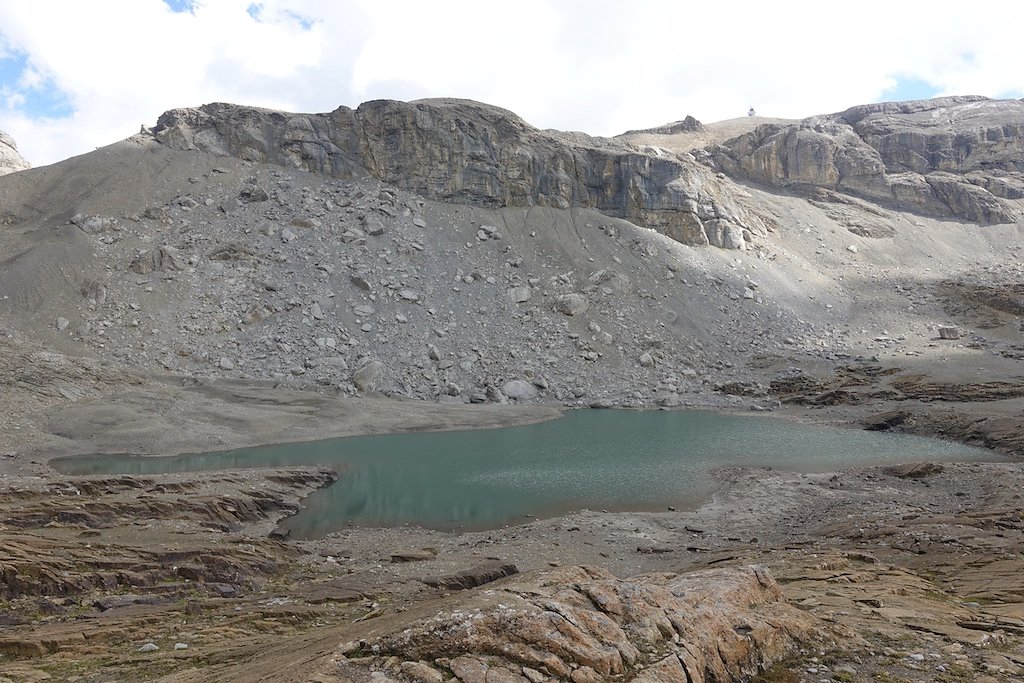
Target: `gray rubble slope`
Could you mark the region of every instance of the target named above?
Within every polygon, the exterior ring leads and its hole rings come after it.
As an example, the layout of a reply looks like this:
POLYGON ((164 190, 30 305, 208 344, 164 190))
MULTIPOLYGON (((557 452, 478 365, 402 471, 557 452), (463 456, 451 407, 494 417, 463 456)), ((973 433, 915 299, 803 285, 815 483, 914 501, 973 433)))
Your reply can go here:
MULTIPOLYGON (((710 405, 741 400, 713 392, 723 385, 760 382, 809 364, 835 365, 882 353, 916 356, 936 347, 935 326, 952 320, 939 291, 949 282, 1020 283, 1021 225, 984 226, 913 215, 838 192, 826 198, 739 184, 688 155, 674 155, 674 167, 657 165, 667 152, 535 129, 483 105, 432 101, 407 105, 375 104, 388 137, 367 139, 374 150, 311 145, 309 127, 332 135, 356 114, 294 115, 221 105, 162 118, 155 134, 144 134, 69 161, 0 178, 0 329, 14 330, 48 348, 94 355, 146 373, 270 380, 353 394, 377 391, 410 398, 457 402, 552 401, 568 405, 710 405), (690 172, 713 181, 712 207, 735 206, 765 229, 729 249, 683 243, 662 226, 644 227, 598 211, 584 193, 560 195, 569 206, 553 205, 537 178, 515 180, 502 162, 511 149, 542 177, 546 163, 573 158, 576 165, 594 148, 607 169, 672 168, 676 181, 690 172), (470 160, 496 172, 491 189, 515 185, 525 205, 464 194, 470 160), (512 130, 507 136, 457 134, 458 146, 443 158, 445 138, 430 137, 441 121, 443 130, 512 130), (440 170, 396 175, 395 164, 411 163, 400 149, 440 170), (456 194, 433 198, 440 191, 424 186, 441 178, 456 194), (355 163, 374 158, 373 173, 355 163)), ((1020 328, 1008 325, 971 337, 970 343, 1002 353, 1021 343, 1020 328)), ((648 197, 658 196, 654 175, 640 173, 648 197)), ((566 189, 594 172, 581 168, 566 189)), ((580 181, 587 192, 604 193, 598 185, 580 181)))
POLYGON ((13 138, 3 131, 0 131, 0 176, 29 168, 31 166, 20 154, 13 138))
MULTIPOLYGON (((653 231, 589 211, 543 207, 488 209, 429 201, 370 179, 342 181, 310 173, 165 148, 151 140, 132 140, 58 166, 33 171, 34 178, 0 187, 0 196, 25 196, 16 221, 4 230, 0 314, 12 327, 45 330, 62 349, 83 344, 99 355, 152 370, 314 382, 352 392, 359 386, 418 398, 502 401, 502 386, 523 399, 538 395, 561 401, 632 396, 639 378, 652 388, 665 379, 665 401, 704 387, 697 374, 729 365, 701 347, 728 319, 700 301, 705 269, 690 263, 694 257, 728 252, 691 251, 653 231), (93 188, 84 193, 78 180, 88 172, 93 188), (694 296, 673 296, 690 288, 694 296)), ((745 281, 730 276, 729 292, 742 293, 745 281)), ((714 259, 724 274, 726 259, 714 259)))

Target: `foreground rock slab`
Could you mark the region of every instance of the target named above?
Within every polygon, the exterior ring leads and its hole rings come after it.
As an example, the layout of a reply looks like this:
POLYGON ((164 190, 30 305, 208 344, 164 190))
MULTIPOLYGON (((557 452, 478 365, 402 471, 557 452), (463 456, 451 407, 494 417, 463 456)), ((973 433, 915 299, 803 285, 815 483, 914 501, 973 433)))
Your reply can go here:
POLYGON ((421 681, 444 681, 454 676, 464 683, 543 681, 552 678, 584 683, 612 676, 621 680, 690 682, 745 680, 802 644, 828 637, 815 618, 786 604, 778 584, 763 566, 706 569, 683 575, 664 573, 621 579, 596 567, 572 567, 531 574, 495 585, 430 616, 343 646, 334 661, 340 675, 357 681, 381 669, 398 678, 421 681))

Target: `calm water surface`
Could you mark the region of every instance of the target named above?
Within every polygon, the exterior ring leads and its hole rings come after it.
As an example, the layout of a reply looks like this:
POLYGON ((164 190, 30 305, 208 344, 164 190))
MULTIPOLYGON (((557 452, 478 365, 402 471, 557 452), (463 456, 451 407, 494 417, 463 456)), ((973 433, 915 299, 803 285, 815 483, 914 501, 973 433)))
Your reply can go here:
POLYGON ((378 526, 411 524, 440 529, 497 527, 526 517, 553 515, 581 509, 638 510, 693 505, 713 492, 712 468, 724 466, 764 466, 808 472, 856 466, 923 460, 967 461, 1000 460, 998 455, 988 450, 919 437, 813 426, 769 418, 689 411, 578 410, 554 421, 502 429, 365 436, 169 457, 90 456, 51 461, 59 471, 70 474, 146 474, 235 468, 328 465, 341 472, 339 482, 308 497, 301 512, 282 524, 298 537, 315 537, 352 524, 378 526))

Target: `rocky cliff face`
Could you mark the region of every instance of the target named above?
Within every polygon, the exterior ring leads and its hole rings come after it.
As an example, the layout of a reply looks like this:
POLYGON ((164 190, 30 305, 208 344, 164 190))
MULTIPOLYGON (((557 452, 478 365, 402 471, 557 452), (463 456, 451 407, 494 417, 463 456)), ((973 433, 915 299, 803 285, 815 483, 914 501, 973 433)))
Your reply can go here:
POLYGON ((31 165, 21 156, 17 149, 15 142, 9 135, 0 130, 0 175, 30 168, 31 165))
MULTIPOLYGON (((828 202, 849 205, 851 197, 922 215, 988 224, 1016 222, 1024 213, 1024 101, 962 96, 923 101, 862 105, 837 114, 809 118, 792 125, 767 124, 727 142, 699 161, 694 155, 579 134, 537 130, 509 111, 474 102, 448 99, 411 102, 375 101, 325 114, 291 114, 225 104, 167 111, 153 130, 158 140, 175 149, 194 149, 347 178, 368 176, 432 199, 486 207, 586 207, 654 229, 682 243, 742 249, 774 227, 774 220, 746 200, 747 193, 724 175, 812 194, 828 202)), ((692 118, 651 131, 669 135, 701 129, 701 123, 692 118)), ((887 235, 886 229, 865 228, 862 234, 887 235)))
POLYGON ((685 244, 743 249, 751 239, 765 234, 770 224, 744 203, 744 194, 723 177, 688 156, 671 155, 652 148, 642 150, 628 144, 579 134, 537 130, 509 111, 463 100, 432 100, 415 102, 373 101, 354 110, 344 107, 328 114, 290 114, 224 104, 166 112, 153 130, 158 140, 176 149, 195 149, 348 178, 368 175, 428 198, 486 207, 587 207, 657 230, 685 244))
POLYGON ((715 159, 726 173, 783 188, 827 190, 861 197, 896 208, 930 216, 959 219, 984 224, 1011 223, 1024 216, 1024 108, 1024 100, 998 100, 976 97, 951 97, 922 101, 861 105, 837 114, 809 118, 790 126, 766 125, 721 145, 715 159))

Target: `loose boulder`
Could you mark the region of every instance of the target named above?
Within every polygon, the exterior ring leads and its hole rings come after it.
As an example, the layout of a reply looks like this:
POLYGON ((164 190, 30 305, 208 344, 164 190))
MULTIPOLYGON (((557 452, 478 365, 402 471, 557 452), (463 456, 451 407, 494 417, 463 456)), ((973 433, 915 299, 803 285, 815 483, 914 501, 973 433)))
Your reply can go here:
POLYGON ((521 286, 508 289, 508 293, 509 299, 514 303, 524 303, 530 300, 532 296, 532 289, 528 286, 521 286))
POLYGON ((383 363, 377 360, 370 360, 358 368, 353 374, 352 380, 357 389, 361 391, 372 391, 377 388, 384 375, 385 367, 383 363))
POLYGON ((586 299, 583 295, 576 293, 569 293, 558 296, 555 301, 555 308, 558 312, 568 316, 576 316, 586 311, 588 307, 588 303, 586 299))
POLYGON ((502 386, 502 393, 508 398, 520 401, 525 401, 535 399, 539 393, 537 387, 531 383, 524 380, 510 380, 502 386))
POLYGON ((175 271, 181 269, 181 262, 178 251, 172 247, 164 245, 154 249, 149 249, 141 251, 130 264, 129 269, 140 274, 146 274, 157 271, 175 271))

